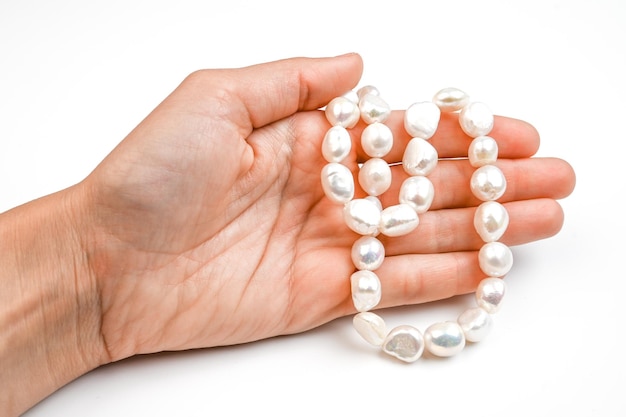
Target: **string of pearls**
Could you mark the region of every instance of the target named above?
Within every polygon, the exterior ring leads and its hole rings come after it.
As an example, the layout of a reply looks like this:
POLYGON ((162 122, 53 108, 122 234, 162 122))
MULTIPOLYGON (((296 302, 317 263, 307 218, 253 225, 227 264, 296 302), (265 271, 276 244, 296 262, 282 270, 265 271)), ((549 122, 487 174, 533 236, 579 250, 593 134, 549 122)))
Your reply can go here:
POLYGON ((506 189, 506 180, 501 170, 495 165, 498 155, 498 143, 489 134, 493 128, 494 118, 488 107, 480 102, 471 102, 467 94, 457 88, 447 88, 436 93, 432 101, 416 102, 405 111, 404 127, 412 138, 404 151, 402 166, 409 176, 401 185, 398 204, 383 208, 379 197, 391 187, 392 177, 390 165, 383 159, 393 148, 393 133, 385 123, 392 110, 374 86, 366 86, 333 99, 325 108, 325 115, 331 126, 323 139, 322 154, 327 162, 321 173, 321 183, 327 198, 343 207, 343 217, 347 226, 361 236, 353 245, 351 255, 356 271, 350 277, 352 299, 357 312, 352 321, 356 330, 368 343, 382 348, 384 352, 405 362, 414 362, 427 350, 432 356, 447 357, 459 353, 468 342, 478 342, 488 334, 492 326, 492 315, 498 312, 505 290, 503 278, 513 266, 512 251, 499 241, 509 223, 508 213, 502 204, 497 202, 506 189), (434 187, 428 176, 436 167, 439 160, 437 150, 428 142, 438 128, 441 112, 458 112, 461 129, 473 139, 468 150, 468 161, 475 169, 470 181, 471 192, 482 202, 475 211, 474 228, 484 243, 478 254, 479 267, 486 276, 480 283, 476 291, 476 307, 467 309, 454 321, 444 321, 430 325, 423 333, 411 325, 400 325, 387 332, 386 324, 380 316, 370 311, 378 305, 382 295, 382 284, 375 272, 384 262, 385 248, 377 236, 381 234, 390 237, 402 236, 414 231, 419 226, 419 216, 429 210, 434 197, 434 187), (350 153, 353 144, 348 129, 353 128, 361 119, 367 124, 361 135, 361 147, 370 158, 359 167, 358 184, 368 196, 355 199, 355 182, 351 171, 341 163, 350 153))

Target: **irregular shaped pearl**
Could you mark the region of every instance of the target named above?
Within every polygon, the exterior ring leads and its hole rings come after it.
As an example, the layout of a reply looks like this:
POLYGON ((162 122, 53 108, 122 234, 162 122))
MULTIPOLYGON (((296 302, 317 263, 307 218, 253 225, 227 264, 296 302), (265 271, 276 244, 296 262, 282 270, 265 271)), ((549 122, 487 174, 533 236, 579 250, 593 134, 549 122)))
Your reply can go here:
POLYGON ((487 275, 491 277, 501 277, 507 274, 510 270, 513 264, 513 257, 512 252, 508 246, 500 242, 489 242, 484 244, 479 251, 478 258, 481 270, 487 275))
POLYGON ((432 102, 420 102, 412 104, 405 112, 404 119, 404 126, 406 131, 412 136, 422 138, 426 140, 430 139, 436 131, 439 123, 441 111, 437 105, 432 102))
POLYGON ((367 85, 362 87, 357 90, 357 96, 359 100, 362 99, 365 95, 370 94, 376 96, 380 96, 380 92, 375 86, 369 85, 367 85))
POLYGON ((341 96, 344 97, 356 104, 358 105, 359 98, 358 93, 353 90, 350 90, 348 91, 341 96))
POLYGON ((341 96, 335 98, 329 102, 325 109, 325 114, 328 121, 332 126, 341 126, 347 128, 351 128, 355 126, 359 120, 360 116, 360 111, 357 104, 345 97, 341 96))
POLYGON ((459 115, 459 120, 462 130, 469 136, 474 138, 480 136, 488 135, 492 130, 494 123, 494 117, 492 112, 484 103, 478 102, 472 102, 464 107, 459 115))
POLYGON ((389 127, 382 123, 374 122, 366 127, 361 134, 361 144, 364 151, 369 157, 382 157, 388 154, 388 152, 392 149, 393 143, 393 133, 389 127))
POLYGON ((371 158, 364 163, 359 170, 358 179, 360 185, 363 190, 370 195, 375 196, 380 195, 389 189, 392 181, 392 176, 391 169, 385 161, 379 158, 371 158))
POLYGON ((415 229, 419 223, 419 219, 415 210, 409 204, 399 204, 385 208, 381 213, 380 224, 380 232, 385 235, 391 237, 406 235, 415 229))
POLYGON ((489 164, 493 164, 496 162, 498 155, 498 146, 496 141, 492 137, 486 136, 478 136, 471 143, 468 150, 468 158, 472 167, 478 167, 489 164))
POLYGON ((496 200, 502 196, 505 192, 507 183, 504 175, 498 167, 494 165, 485 165, 475 170, 472 175, 470 182, 470 187, 473 194, 479 199, 483 201, 496 200))
POLYGON ((362 235, 372 235, 377 233, 381 220, 381 212, 373 201, 363 199, 354 199, 345 204, 343 212, 344 221, 349 228, 355 232, 362 235))
POLYGON ((332 162, 324 166, 321 172, 321 183, 325 194, 332 202, 345 204, 354 197, 354 180, 351 172, 348 168, 341 164, 332 162))
POLYGON ((474 342, 478 342, 484 339, 489 333, 492 327, 493 320, 489 313, 482 308, 476 307, 465 310, 459 317, 457 321, 462 329, 467 341, 474 342))
POLYGON ((379 211, 382 211, 382 204, 379 198, 375 196, 369 195, 364 198, 364 199, 368 200, 375 204, 379 211))
POLYGON ((485 278, 480 282, 475 294, 476 300, 479 307, 483 309, 488 313, 492 314, 497 313, 500 309, 502 300, 505 294, 506 288, 505 282, 500 278, 485 278))
POLYGON ((388 354, 401 360, 407 362, 413 362, 420 358, 424 350, 424 338, 419 330, 411 326, 405 325, 401 325, 391 330, 383 342, 383 351, 388 354))
POLYGON ((424 176, 413 176, 408 178, 402 183, 399 194, 399 202, 410 205, 418 214, 425 213, 430 207, 434 198, 434 187, 430 179, 424 176))
POLYGON ((435 323, 427 328, 424 334, 424 340, 426 349, 435 356, 446 357, 452 356, 460 352, 465 347, 465 337, 463 331, 458 323, 450 321, 435 323))
POLYGON ((359 108, 361 117, 365 122, 369 124, 377 122, 381 123, 387 120, 391 112, 389 104, 379 96, 371 94, 366 94, 359 100, 359 108))
POLYGON ((427 141, 421 138, 414 138, 409 141, 404 153, 402 162, 404 170, 410 175, 417 176, 427 176, 433 171, 437 164, 438 160, 438 154, 435 148, 427 141))
POLYGON ((352 274, 351 279, 351 287, 353 303, 358 312, 363 312, 369 310, 376 306, 380 301, 382 293, 381 288, 381 284, 378 277, 374 272, 366 270, 361 270, 352 274))
POLYGON ((454 112, 463 109, 469 102, 469 97, 466 93, 459 89, 455 88, 444 88, 435 94, 433 101, 441 110, 443 112, 454 112))
POLYGON ((326 132, 322 145, 322 153, 324 158, 329 162, 340 162, 350 153, 352 142, 349 132, 343 126, 333 126, 326 132))
POLYGON ((360 336, 369 343, 375 346, 381 346, 387 334, 386 325, 383 319, 375 313, 369 312, 362 312, 355 315, 353 319, 353 325, 360 336))
POLYGON ((363 236, 355 241, 352 247, 351 256, 355 267, 360 270, 368 270, 373 271, 379 268, 383 263, 385 256, 385 250, 383 245, 377 238, 370 236, 363 236))
POLYGON ((475 212, 474 219, 474 226, 476 231, 484 242, 493 242, 499 240, 505 232, 509 223, 509 216, 507 211, 503 205, 495 201, 487 201, 478 206, 475 212))

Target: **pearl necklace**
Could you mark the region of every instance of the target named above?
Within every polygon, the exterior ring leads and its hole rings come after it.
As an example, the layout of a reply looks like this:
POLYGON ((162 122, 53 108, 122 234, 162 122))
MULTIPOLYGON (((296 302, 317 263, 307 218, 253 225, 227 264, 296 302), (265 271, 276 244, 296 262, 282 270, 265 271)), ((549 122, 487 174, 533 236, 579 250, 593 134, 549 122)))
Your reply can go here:
POLYGON ((372 86, 366 86, 333 99, 325 108, 325 115, 331 126, 323 138, 322 155, 327 162, 321 173, 322 187, 327 198, 343 207, 343 217, 347 226, 361 236, 353 245, 351 255, 356 271, 350 277, 352 299, 357 313, 353 320, 354 327, 364 340, 392 356, 406 362, 414 362, 427 350, 432 356, 447 357, 459 353, 468 342, 478 342, 488 334, 492 326, 492 315, 498 311, 505 291, 504 277, 512 267, 513 257, 510 249, 498 241, 508 227, 509 219, 506 209, 497 201, 506 190, 506 180, 502 172, 495 164, 498 154, 497 142, 488 136, 494 124, 494 117, 486 105, 480 102, 471 102, 467 94, 457 88, 447 88, 438 92, 431 101, 413 103, 405 112, 404 127, 412 138, 404 151, 402 166, 409 177, 401 185, 398 204, 383 208, 378 197, 390 187, 392 181, 391 168, 382 158, 393 148, 393 132, 384 123, 391 113, 390 107, 380 96, 378 89, 372 86), (419 224, 419 215, 428 211, 434 197, 434 187, 428 176, 438 164, 438 152, 428 141, 436 132, 442 112, 459 112, 459 122, 463 131, 473 139, 468 150, 468 162, 475 168, 469 184, 472 192, 482 202, 475 211, 474 227, 484 243, 478 254, 479 267, 486 276, 479 284, 476 293, 477 306, 466 310, 454 321, 446 321, 433 324, 422 333, 412 325, 400 325, 387 332, 385 321, 371 310, 378 305, 382 294, 381 282, 374 271, 380 267, 385 257, 384 245, 377 238, 378 234, 393 237, 405 235, 415 230, 419 224), (355 183, 351 171, 341 163, 351 151, 352 143, 348 129, 353 128, 361 118, 367 125, 361 135, 361 148, 370 158, 359 167, 358 183, 367 196, 355 199, 355 183))

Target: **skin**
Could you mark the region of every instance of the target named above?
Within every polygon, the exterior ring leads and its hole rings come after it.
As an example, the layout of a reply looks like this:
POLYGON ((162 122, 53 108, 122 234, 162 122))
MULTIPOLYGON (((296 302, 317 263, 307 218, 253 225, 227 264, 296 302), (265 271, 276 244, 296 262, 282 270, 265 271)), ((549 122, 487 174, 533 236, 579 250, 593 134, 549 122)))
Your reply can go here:
MULTIPOLYGON (((0 358, 3 370, 0 374, 0 415, 17 416, 54 391, 96 367, 137 354, 237 344, 311 329, 354 311, 348 278, 354 270, 349 251, 357 236, 344 225, 340 207, 324 197, 319 175, 324 163, 319 147, 329 125, 319 108, 358 84, 363 61, 356 53, 333 58, 285 60, 238 69, 197 71, 189 76, 79 184, 0 214, 0 358)), ((384 289, 380 308, 419 303, 471 292, 483 276, 477 265, 477 251, 482 243, 472 226, 473 211, 479 203, 467 186, 473 169, 466 160, 449 159, 466 156, 470 139, 459 128, 456 114, 443 114, 437 134, 431 140, 442 159, 431 177, 437 193, 430 211, 420 216, 420 226, 409 236, 382 239, 387 257, 378 273, 384 289)), ((556 158, 531 158, 539 147, 539 135, 529 123, 499 116, 490 135, 499 142, 499 165, 509 184, 502 201, 510 214, 510 225, 501 242, 514 246, 555 235, 563 224, 563 212, 557 201, 573 192, 576 177, 569 163, 556 158)), ((394 112, 386 123, 394 130, 395 144, 387 162, 399 162, 409 137, 402 128, 402 112, 394 112)), ((392 188, 381 197, 385 207, 397 201, 399 184, 407 177, 400 167, 394 167, 392 188)), ((365 156, 357 146, 345 162, 355 173, 365 156)), ((356 140, 364 126, 360 123, 351 133, 356 140)))

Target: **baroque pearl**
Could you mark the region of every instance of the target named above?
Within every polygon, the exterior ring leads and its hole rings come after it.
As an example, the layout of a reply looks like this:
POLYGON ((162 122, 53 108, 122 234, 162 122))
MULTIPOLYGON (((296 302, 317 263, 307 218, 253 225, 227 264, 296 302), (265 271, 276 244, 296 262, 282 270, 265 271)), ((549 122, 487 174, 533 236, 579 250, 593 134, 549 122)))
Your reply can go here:
POLYGON ((380 224, 380 232, 386 236, 393 237, 405 235, 414 230, 419 225, 419 219, 417 213, 409 204, 399 204, 385 208, 381 213, 380 224))
POLYGON ((365 95, 370 94, 376 96, 380 96, 380 91, 374 86, 370 85, 366 85, 358 89, 356 93, 359 100, 362 99, 365 95))
POLYGON ((469 147, 468 156, 470 163, 473 167, 478 167, 489 164, 494 164, 498 157, 498 146, 496 141, 491 136, 480 136, 475 138, 474 138, 469 147))
POLYGON ((512 252, 508 246, 500 242, 488 242, 483 245, 479 251, 478 258, 481 270, 487 275, 491 277, 501 277, 507 274, 510 270, 513 264, 513 257, 512 252))
POLYGON ((473 102, 466 105, 461 111, 459 115, 459 120, 462 130, 469 136, 474 138, 480 136, 488 135, 492 130, 494 123, 494 116, 490 109, 483 102, 473 102))
POLYGON ((343 126, 333 126, 326 132, 322 145, 322 156, 329 162, 340 162, 347 157, 351 150, 352 142, 349 132, 343 126))
POLYGON ((350 90, 348 91, 341 96, 344 97, 356 104, 358 105, 359 97, 357 92, 353 90, 350 90))
POLYGON ((473 194, 479 199, 483 201, 496 200, 502 196, 505 192, 507 183, 504 175, 498 167, 494 165, 484 165, 475 170, 472 175, 470 182, 470 187, 473 194))
POLYGON ((373 271, 379 268, 383 263, 385 256, 385 250, 383 244, 377 238, 370 236, 364 236, 355 241, 352 247, 351 256, 355 267, 360 270, 368 270, 373 271))
POLYGON ((343 212, 344 221, 349 228, 355 232, 362 235, 372 235, 377 233, 381 220, 381 212, 378 208, 375 203, 370 200, 364 199, 354 199, 345 204, 343 212))
POLYGON ((387 119, 391 113, 390 105, 383 99, 380 96, 369 93, 361 97, 358 105, 361 117, 366 123, 370 124, 378 122, 381 123, 387 120, 387 119))
POLYGON ((358 179, 360 185, 363 190, 370 195, 375 196, 380 195, 389 189, 392 181, 392 176, 391 169, 387 162, 379 158, 371 158, 364 163, 359 170, 358 179))
POLYGON ((411 176, 402 183, 399 194, 399 199, 400 203, 408 204, 419 214, 425 213, 430 207, 434 198, 434 187, 430 179, 424 176, 411 176))
POLYGON ((391 130, 386 124, 375 122, 368 125, 363 131, 361 135, 361 144, 364 151, 369 157, 377 157, 379 158, 387 155, 392 148, 393 144, 393 134, 391 130))
POLYGON ((353 177, 351 171, 345 166, 339 163, 332 162, 324 166, 321 172, 321 179, 322 187, 327 198, 336 203, 348 203, 354 196, 355 187, 353 177))
POLYGON ((420 102, 412 104, 406 111, 404 117, 404 126, 406 131, 412 136, 422 138, 426 140, 430 139, 436 131, 440 120, 441 111, 437 105, 430 101, 428 102, 420 102))
POLYGON ((353 325, 358 333, 365 340, 369 343, 375 346, 381 346, 387 334, 386 325, 383 319, 375 313, 369 312, 359 312, 353 319, 353 325))
POLYGON ((463 331, 458 323, 450 321, 446 321, 433 324, 427 328, 424 334, 425 348, 432 354, 436 356, 445 357, 453 356, 461 351, 465 345, 465 337, 463 331))
POLYGON ((404 170, 410 175, 415 176, 427 176, 433 171, 437 164, 438 160, 438 154, 435 148, 427 141, 421 138, 412 138, 409 142, 405 150, 402 161, 404 170))
POLYGON ((382 211, 383 207, 382 208, 382 204, 379 198, 375 196, 369 195, 364 198, 364 199, 368 200, 375 204, 379 211, 382 211))
POLYGON ((505 282, 500 278, 492 278, 485 278, 480 282, 475 294, 476 300, 479 307, 483 309, 488 313, 492 314, 497 313, 500 309, 502 300, 505 294, 506 288, 505 282))
POLYGON ((327 119, 332 126, 341 126, 345 128, 352 128, 359 122, 360 113, 358 105, 349 99, 343 96, 339 96, 332 100, 328 104, 325 109, 325 114, 327 119))
POLYGON ((362 312, 370 310, 378 304, 381 298, 382 293, 380 280, 374 272, 366 270, 361 270, 351 274, 351 288, 353 303, 358 312, 362 312))
POLYGON ((478 342, 484 339, 491 330, 493 321, 491 315, 482 308, 478 307, 465 310, 459 317, 457 321, 462 329, 467 341, 474 342, 478 342))
POLYGON ((503 205, 495 201, 486 201, 479 205, 475 211, 474 220, 474 226, 476 231, 484 242, 493 242, 499 240, 505 232, 509 223, 509 216, 507 211, 503 205))
POLYGON ((433 98, 433 102, 440 108, 442 112, 454 112, 463 109, 469 102, 469 97, 466 93, 459 89, 455 88, 444 88, 435 94, 433 98))
POLYGON ((407 362, 413 362, 420 358, 424 350, 424 337, 416 328, 406 325, 402 325, 396 327, 389 332, 383 343, 383 351, 388 354, 401 360, 407 362))

